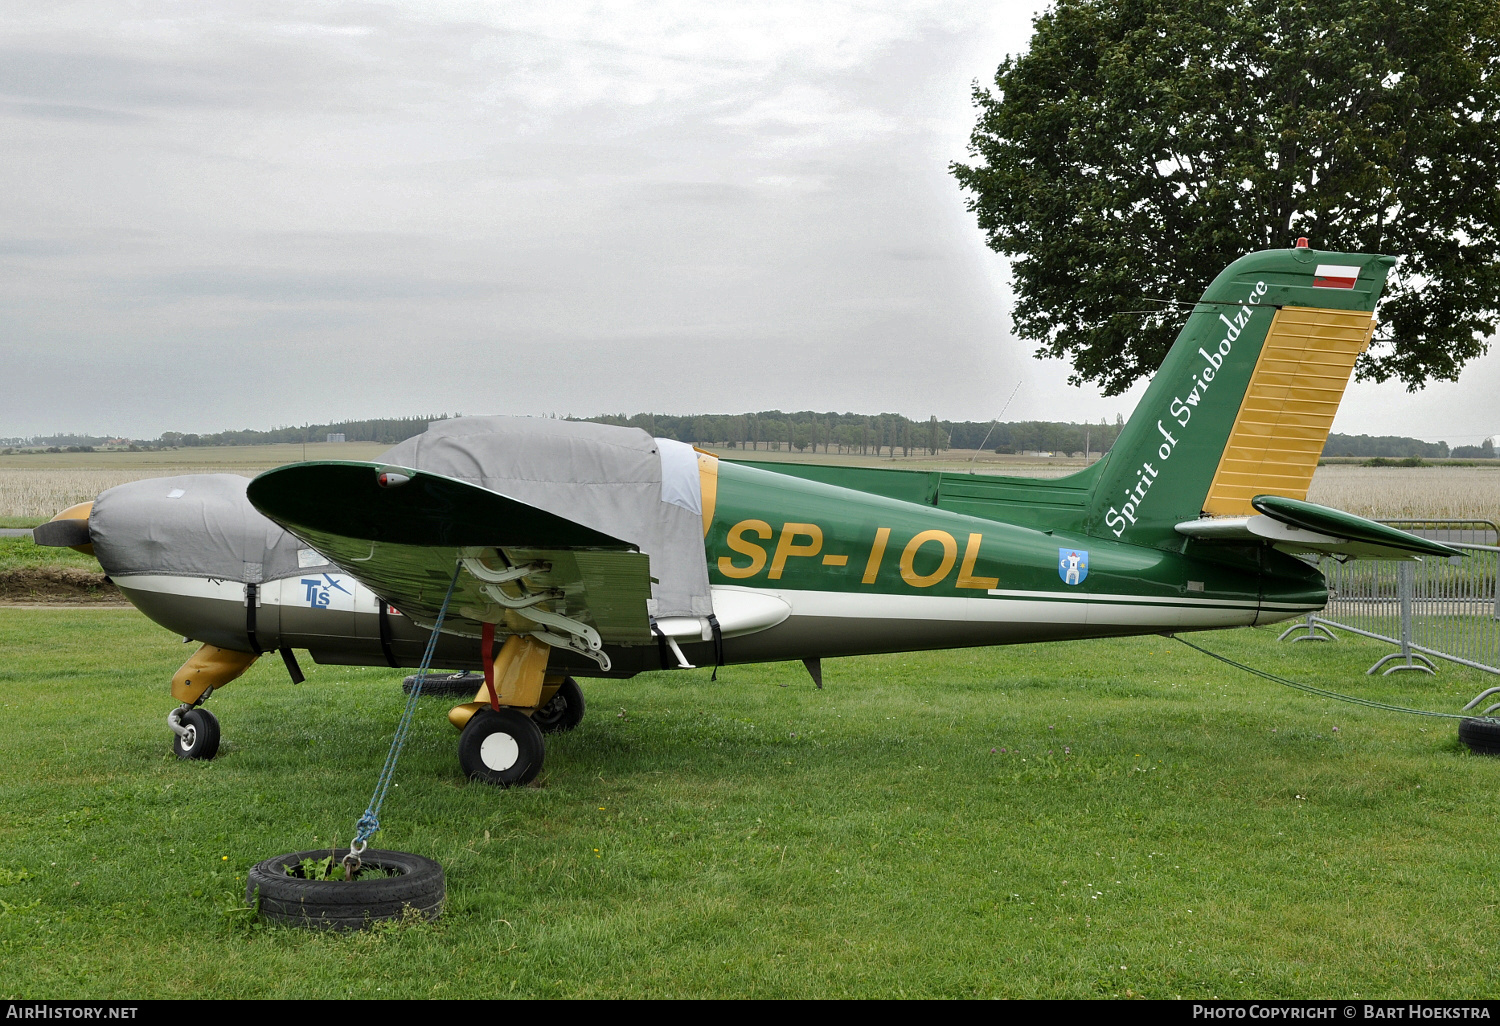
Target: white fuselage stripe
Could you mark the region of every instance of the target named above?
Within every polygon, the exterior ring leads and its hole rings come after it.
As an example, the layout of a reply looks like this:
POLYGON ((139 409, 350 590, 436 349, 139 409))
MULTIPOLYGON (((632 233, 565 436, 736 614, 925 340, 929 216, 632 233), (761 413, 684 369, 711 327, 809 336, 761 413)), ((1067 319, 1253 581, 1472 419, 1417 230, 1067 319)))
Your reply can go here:
MULTIPOLYGON (((337 572, 331 574, 322 568, 303 572, 297 576, 262 582, 258 587, 258 604, 309 608, 312 604, 306 598, 307 590, 302 578, 332 580, 341 586, 339 609, 376 614, 379 608, 378 601, 372 592, 347 575, 337 572)), ((111 579, 128 596, 133 591, 244 603, 246 584, 237 581, 191 576, 145 574, 117 576, 111 579)))
POLYGON ((1254 621, 1259 610, 1259 604, 1202 600, 1190 603, 1174 601, 1143 604, 1131 596, 1088 596, 1089 600, 1047 601, 1008 596, 1002 602, 986 597, 893 595, 794 590, 746 589, 773 594, 792 607, 791 617, 1013 623, 1159 625, 1164 627, 1211 626, 1254 621))

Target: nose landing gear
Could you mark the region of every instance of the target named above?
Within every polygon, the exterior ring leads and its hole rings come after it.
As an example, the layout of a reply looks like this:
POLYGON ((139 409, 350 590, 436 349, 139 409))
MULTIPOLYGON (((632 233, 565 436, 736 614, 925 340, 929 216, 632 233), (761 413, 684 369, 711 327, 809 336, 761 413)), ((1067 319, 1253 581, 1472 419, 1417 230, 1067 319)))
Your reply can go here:
POLYGON ((167 721, 174 734, 173 751, 180 760, 208 760, 214 758, 220 746, 221 733, 217 717, 200 706, 212 693, 243 674, 258 658, 257 654, 226 649, 204 643, 179 669, 172 680, 172 695, 182 704, 168 715, 167 721))

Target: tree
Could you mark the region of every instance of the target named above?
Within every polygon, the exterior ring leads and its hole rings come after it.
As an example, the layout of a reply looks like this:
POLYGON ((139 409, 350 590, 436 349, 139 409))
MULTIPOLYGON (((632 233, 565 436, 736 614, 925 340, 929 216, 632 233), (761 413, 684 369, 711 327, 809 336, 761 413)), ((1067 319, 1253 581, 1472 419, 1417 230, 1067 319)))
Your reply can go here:
POLYGON ((1094 382, 1114 396, 1159 366, 1189 307, 1217 271, 1248 251, 1287 246, 1306 235, 1315 249, 1389 253, 1402 258, 1377 312, 1382 329, 1357 367, 1361 379, 1400 379, 1413 391, 1432 379, 1455 380, 1466 362, 1486 352, 1500 306, 1500 5, 1488 0, 1233 0, 1216 5, 1177 0, 1061 0, 1036 19, 1030 51, 1000 63, 993 91, 975 84, 978 119, 969 147, 975 163, 951 166, 992 249, 1012 257, 1016 333, 1039 344, 1037 355, 1071 359, 1074 383, 1094 382))

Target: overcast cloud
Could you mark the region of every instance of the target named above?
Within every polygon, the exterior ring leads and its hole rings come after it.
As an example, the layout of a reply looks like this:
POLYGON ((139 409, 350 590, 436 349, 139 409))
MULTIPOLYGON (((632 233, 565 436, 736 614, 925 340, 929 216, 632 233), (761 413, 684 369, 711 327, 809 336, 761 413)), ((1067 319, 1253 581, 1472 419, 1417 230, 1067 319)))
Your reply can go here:
MULTIPOLYGON (((1035 4, 884 2, 816 3, 182 3, 177 2, 8 4, 0 38, 0 436, 72 431, 156 434, 433 412, 556 414, 829 409, 980 420, 996 416, 1017 380, 1025 382, 1005 418, 1095 419, 1129 413, 1139 392, 1106 400, 1011 336, 1004 262, 984 246, 946 165, 965 156, 972 79, 989 80, 1003 54, 1024 49, 1035 4)), ((1397 388, 1355 386, 1335 429, 1471 442, 1500 430, 1500 352, 1471 367, 1462 381, 1410 399, 1397 388)))

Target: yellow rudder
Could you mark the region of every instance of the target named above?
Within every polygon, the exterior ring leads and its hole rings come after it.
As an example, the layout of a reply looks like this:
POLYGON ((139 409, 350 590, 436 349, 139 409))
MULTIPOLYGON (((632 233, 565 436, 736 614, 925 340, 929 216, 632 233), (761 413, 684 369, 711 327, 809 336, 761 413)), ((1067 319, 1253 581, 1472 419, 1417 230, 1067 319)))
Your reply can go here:
POLYGON ((1375 322, 1367 312, 1283 306, 1274 317, 1202 509, 1209 515, 1251 515, 1251 498, 1264 493, 1304 500, 1357 357, 1368 348, 1375 322))

